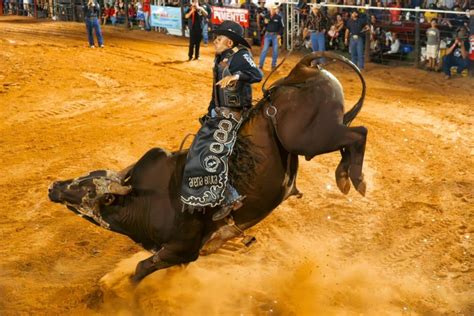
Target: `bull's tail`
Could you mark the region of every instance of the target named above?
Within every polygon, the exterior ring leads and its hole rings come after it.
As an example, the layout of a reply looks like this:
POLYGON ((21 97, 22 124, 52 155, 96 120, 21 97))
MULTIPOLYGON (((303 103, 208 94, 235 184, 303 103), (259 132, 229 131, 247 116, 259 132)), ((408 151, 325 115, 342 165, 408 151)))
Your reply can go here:
POLYGON ((361 109, 365 98, 366 90, 366 84, 364 79, 361 73, 359 68, 353 63, 349 60, 343 56, 330 52, 325 51, 321 52, 314 52, 305 56, 300 62, 308 66, 311 66, 312 61, 316 59, 323 58, 333 59, 341 62, 349 66, 356 72, 360 79, 362 84, 362 91, 361 96, 357 102, 349 111, 344 114, 343 121, 345 125, 349 126, 352 121, 357 116, 361 109))

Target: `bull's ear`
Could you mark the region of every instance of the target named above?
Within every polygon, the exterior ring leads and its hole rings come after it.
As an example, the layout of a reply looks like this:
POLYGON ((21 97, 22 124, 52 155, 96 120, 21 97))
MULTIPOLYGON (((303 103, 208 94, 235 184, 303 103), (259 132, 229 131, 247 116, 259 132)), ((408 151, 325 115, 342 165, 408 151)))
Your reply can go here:
POLYGON ((116 182, 113 182, 109 184, 108 189, 108 193, 120 195, 127 195, 132 190, 131 186, 124 186, 116 182))

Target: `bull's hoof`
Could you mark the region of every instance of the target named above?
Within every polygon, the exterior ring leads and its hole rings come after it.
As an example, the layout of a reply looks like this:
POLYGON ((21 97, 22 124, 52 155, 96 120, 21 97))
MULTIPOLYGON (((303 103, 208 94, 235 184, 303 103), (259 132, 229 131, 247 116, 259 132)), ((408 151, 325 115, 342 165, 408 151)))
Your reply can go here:
POLYGON ((253 236, 248 235, 244 237, 241 241, 246 247, 250 247, 251 245, 257 241, 255 237, 253 236))
POLYGON ((140 277, 135 274, 130 276, 130 281, 133 286, 137 286, 139 283, 143 278, 144 277, 140 277))
POLYGON ((216 252, 217 250, 221 248, 221 247, 225 242, 226 241, 218 238, 217 238, 209 241, 201 248, 199 254, 202 256, 206 256, 216 252))
POLYGON ((345 177, 341 177, 335 180, 339 189, 343 194, 348 194, 350 190, 351 186, 349 178, 345 177))
POLYGON ((144 278, 149 274, 155 270, 153 260, 150 258, 143 260, 138 263, 135 270, 135 273, 130 277, 132 284, 136 285, 144 278))
POLYGON ((365 180, 362 180, 357 187, 357 189, 356 189, 361 195, 365 197, 366 191, 366 184, 365 180))
POLYGON ((291 193, 290 191, 289 196, 294 196, 299 199, 303 197, 303 193, 302 193, 296 188, 296 184, 291 190, 291 193))
POLYGON ((202 256, 206 256, 211 254, 215 252, 223 245, 225 241, 223 241, 221 237, 222 237, 219 231, 213 233, 209 239, 203 246, 200 250, 199 254, 202 256))

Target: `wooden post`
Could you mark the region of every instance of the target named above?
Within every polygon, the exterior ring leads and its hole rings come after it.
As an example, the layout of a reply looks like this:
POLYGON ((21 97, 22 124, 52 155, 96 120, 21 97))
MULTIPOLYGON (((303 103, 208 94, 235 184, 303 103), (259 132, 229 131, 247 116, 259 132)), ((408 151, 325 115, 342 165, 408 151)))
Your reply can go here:
POLYGON ((248 10, 249 14, 249 27, 245 28, 244 29, 244 37, 247 38, 249 37, 249 29, 251 24, 250 19, 250 0, 246 0, 245 3, 245 8, 248 10))
POLYGON ((76 13, 75 0, 70 0, 71 7, 72 11, 72 21, 76 21, 76 13))
POLYGON ((371 23, 370 19, 369 8, 368 10, 369 5, 366 5, 365 13, 366 13, 367 24, 369 27, 369 32, 368 30, 365 34, 365 43, 364 58, 366 63, 369 62, 370 62, 370 29, 371 23))
POLYGON ((183 0, 180 0, 181 20, 182 18, 182 36, 185 37, 185 28, 184 13, 183 0))
MULTIPOLYGON (((124 4, 125 6, 125 28, 128 29, 129 27, 129 9, 128 11, 129 5, 128 7, 129 3, 129 0, 125 0, 124 4)), ((151 9, 150 7, 150 11, 151 13, 151 9)))
POLYGON ((38 17, 37 8, 37 0, 35 0, 33 1, 34 11, 34 16, 37 20, 38 17))
POLYGON ((418 68, 420 67, 420 13, 419 11, 420 7, 416 7, 415 10, 416 10, 415 15, 415 67, 418 68))
POLYGON ((285 26, 285 30, 283 31, 282 44, 282 49, 284 49, 288 50, 287 40, 289 35, 288 33, 289 29, 288 24, 288 17, 287 17, 289 10, 288 6, 291 5, 287 3, 280 6, 282 9, 282 13, 283 25, 285 26))
MULTIPOLYGON (((473 44, 474 38, 474 10, 471 6, 470 15, 470 24, 469 22, 470 30, 470 36, 469 38, 470 42, 469 42, 471 49, 474 50, 474 42, 473 44)), ((474 55, 474 51, 472 51, 469 57, 467 58, 471 58, 470 61, 469 77, 474 78, 474 61, 472 56, 474 55)))

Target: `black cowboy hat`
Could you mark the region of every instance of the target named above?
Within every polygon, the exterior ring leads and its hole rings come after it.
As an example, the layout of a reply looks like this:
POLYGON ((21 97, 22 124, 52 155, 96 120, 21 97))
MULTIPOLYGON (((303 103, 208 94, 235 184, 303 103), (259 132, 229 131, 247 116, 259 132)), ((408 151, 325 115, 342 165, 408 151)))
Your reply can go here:
POLYGON ((249 48, 251 48, 250 44, 244 39, 243 35, 244 31, 241 25, 233 21, 226 20, 220 25, 219 25, 217 29, 211 32, 217 35, 222 35, 227 37, 232 40, 235 44, 240 44, 245 46, 249 48))

